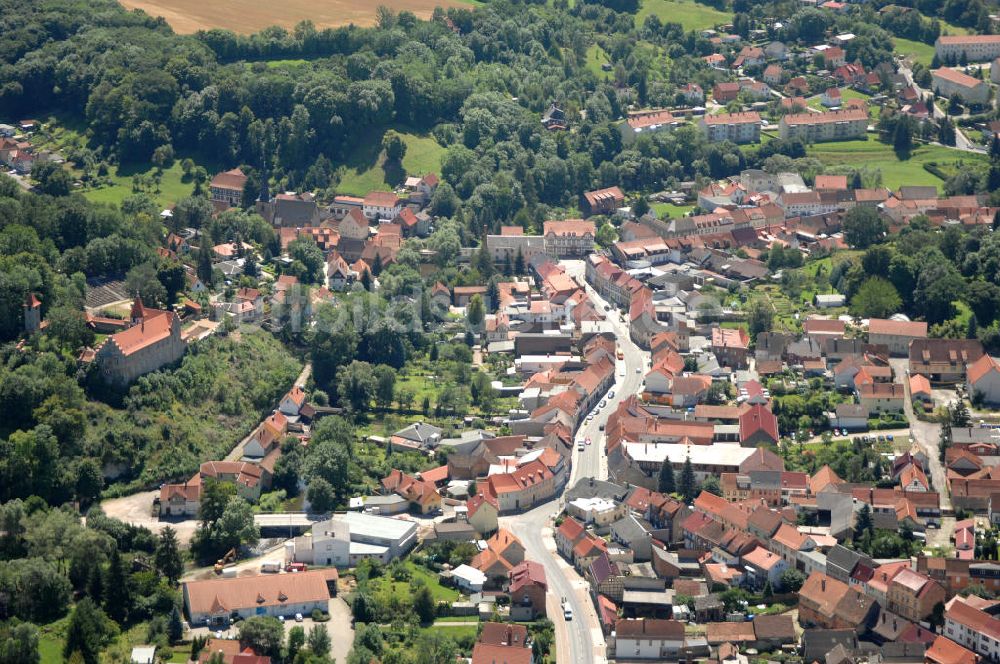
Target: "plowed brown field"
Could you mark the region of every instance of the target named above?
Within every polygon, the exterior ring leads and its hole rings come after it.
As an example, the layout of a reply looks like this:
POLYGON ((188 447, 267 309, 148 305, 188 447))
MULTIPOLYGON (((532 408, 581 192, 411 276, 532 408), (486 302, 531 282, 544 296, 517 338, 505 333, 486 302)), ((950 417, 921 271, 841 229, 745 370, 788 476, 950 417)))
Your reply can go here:
POLYGON ((290 28, 303 19, 310 19, 319 28, 351 24, 366 26, 374 24, 377 6, 382 4, 396 11, 408 10, 423 18, 429 17, 436 6, 469 6, 470 3, 459 0, 208 0, 120 0, 122 5, 129 9, 141 9, 151 15, 164 17, 177 33, 192 33, 201 29, 224 28, 238 33, 249 34, 273 25, 290 28))

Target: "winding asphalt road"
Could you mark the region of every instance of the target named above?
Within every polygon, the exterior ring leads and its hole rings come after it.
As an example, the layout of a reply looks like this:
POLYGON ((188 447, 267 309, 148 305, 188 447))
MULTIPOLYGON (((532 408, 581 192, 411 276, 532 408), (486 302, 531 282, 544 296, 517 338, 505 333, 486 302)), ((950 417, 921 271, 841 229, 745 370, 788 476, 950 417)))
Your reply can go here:
MULTIPOLYGON (((606 661, 606 649, 604 637, 588 585, 569 563, 558 555, 553 537, 555 516, 564 509, 561 497, 521 514, 501 518, 500 525, 514 532, 525 546, 526 558, 540 563, 544 567, 549 588, 546 612, 555 625, 557 659, 559 663, 598 663, 606 661), (561 602, 564 597, 574 615, 572 620, 564 620, 561 602)), ((606 406, 594 408, 591 421, 580 426, 576 436, 577 443, 592 439, 582 451, 574 447, 572 471, 567 487, 584 478, 606 479, 608 475, 603 428, 609 416, 624 398, 640 391, 649 356, 631 341, 627 324, 614 307, 604 310, 608 303, 585 282, 583 261, 561 261, 567 273, 583 285, 596 308, 604 312, 616 335, 618 349, 622 351, 623 359, 616 361, 615 385, 610 389, 615 395, 605 398, 606 406)))

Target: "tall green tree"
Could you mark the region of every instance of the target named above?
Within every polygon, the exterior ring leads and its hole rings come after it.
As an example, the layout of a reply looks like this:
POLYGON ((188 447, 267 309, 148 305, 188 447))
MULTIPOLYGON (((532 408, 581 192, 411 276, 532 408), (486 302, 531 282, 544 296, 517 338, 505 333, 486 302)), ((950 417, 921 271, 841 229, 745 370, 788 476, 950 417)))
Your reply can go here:
POLYGON ((269 616, 253 616, 242 621, 238 626, 240 645, 245 648, 249 647, 259 654, 276 659, 281 657, 284 640, 284 629, 281 622, 276 618, 269 616))
POLYGON ((113 625, 105 614, 88 598, 84 598, 76 604, 68 623, 63 651, 64 658, 69 659, 78 654, 83 664, 99 664, 101 651, 105 643, 115 632, 113 625))
POLYGON ((218 521, 216 522, 213 534, 220 547, 225 550, 243 545, 254 546, 260 538, 260 531, 255 524, 252 509, 249 503, 239 496, 231 497, 218 521))
POLYGON ((375 395, 376 404, 382 409, 388 409, 391 405, 394 399, 395 391, 396 371, 391 367, 387 365, 377 365, 374 370, 376 382, 375 395))
POLYGON ((341 369, 337 384, 337 390, 341 405, 351 411, 358 413, 365 412, 376 391, 377 381, 373 368, 368 362, 355 360, 341 369))
POLYGON ((875 208, 856 206, 846 213, 843 222, 844 238, 849 245, 855 248, 864 249, 881 241, 887 231, 886 223, 875 208))
POLYGON ((467 318, 469 325, 474 329, 478 329, 483 323, 485 315, 485 308, 482 298, 478 294, 472 296, 468 307, 467 318))
POLYGON ((668 459, 665 459, 661 467, 658 477, 658 491, 662 493, 671 494, 676 490, 676 486, 673 468, 668 459))
POLYGON ((433 597, 429 588, 425 585, 421 585, 414 594, 413 599, 413 609, 422 624, 429 624, 434 621, 436 614, 436 609, 433 597))
POLYGON ((856 517, 854 531, 854 541, 862 541, 872 536, 874 529, 874 525, 872 515, 871 508, 868 504, 864 504, 858 512, 856 517))
POLYGON ((157 540, 154 559, 157 571, 165 577, 172 585, 176 585, 183 571, 183 563, 175 530, 167 525, 161 532, 157 540))
POLYGON ((685 501, 689 503, 694 499, 697 489, 697 485, 695 476, 689 455, 685 460, 679 482, 679 490, 685 501))
POLYGON ((213 246, 210 234, 203 233, 201 239, 200 247, 198 251, 197 276, 206 288, 211 288, 213 283, 213 246))
POLYGON ((315 655, 323 658, 329 654, 331 646, 331 641, 329 633, 325 625, 317 624, 310 629, 307 639, 307 644, 310 651, 315 655))
POLYGON ((39 647, 39 635, 37 627, 30 623, 17 623, 5 628, 0 628, 0 660, 6 664, 40 664, 41 658, 39 647))
POLYGON ((893 314, 898 313, 902 304, 902 300, 892 283, 880 277, 871 277, 865 281, 851 299, 850 309, 853 315, 865 318, 887 318, 893 314))
POLYGON ((119 624, 123 624, 128 619, 132 606, 132 594, 129 574, 125 567, 124 561, 117 547, 112 550, 107 573, 107 581, 105 591, 105 609, 108 615, 119 624))
POLYGON ((770 332, 773 327, 774 313, 774 309, 770 302, 762 297, 755 297, 747 304, 747 314, 749 333, 751 339, 755 341, 758 335, 763 332, 770 332))

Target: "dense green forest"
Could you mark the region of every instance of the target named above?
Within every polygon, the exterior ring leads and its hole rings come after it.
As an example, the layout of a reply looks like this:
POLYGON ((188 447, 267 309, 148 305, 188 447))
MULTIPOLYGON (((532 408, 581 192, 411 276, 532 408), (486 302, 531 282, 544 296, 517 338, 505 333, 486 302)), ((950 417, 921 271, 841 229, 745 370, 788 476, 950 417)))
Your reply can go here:
MULTIPOLYGON (((376 28, 315 29, 307 20, 290 32, 276 27, 248 37, 214 29, 191 36, 175 36, 163 21, 123 10, 111 0, 88 3, 60 0, 23 7, 6 0, 0 6, 9 21, 0 55, 0 104, 17 117, 58 113, 82 122, 89 141, 66 154, 86 175, 116 163, 147 162, 189 154, 226 168, 240 163, 250 171, 253 190, 265 174, 281 189, 336 189, 339 166, 366 140, 393 126, 431 134, 446 149, 434 211, 448 217, 463 208, 463 228, 471 238, 512 219, 524 225, 536 224, 555 209, 575 206, 582 191, 618 184, 629 190, 652 190, 701 176, 723 177, 776 154, 805 157, 802 143, 775 141, 744 151, 729 143, 707 144, 694 126, 624 147, 614 124, 630 104, 641 107, 674 104, 679 86, 695 81, 707 89, 722 75, 699 58, 715 50, 707 39, 653 15, 638 23, 635 2, 494 2, 482 8, 438 10, 428 22, 382 10, 376 28), (549 133, 538 120, 552 101, 563 105, 574 131, 549 133), (588 49, 599 45, 613 67, 608 76, 588 65, 588 49), (268 60, 296 58, 294 66, 268 60)), ((846 48, 848 58, 870 66, 891 61, 894 35, 931 43, 942 30, 939 18, 974 29, 982 27, 986 10, 983 2, 916 3, 921 12, 876 12, 882 1, 841 16, 785 0, 762 3, 737 2, 732 6, 735 31, 765 30, 767 37, 810 46, 830 31, 856 33, 846 48), (783 17, 780 29, 766 17, 783 17)))
POLYGON ((0 500, 37 495, 56 505, 75 498, 85 502, 94 499, 102 488, 102 473, 117 478, 116 491, 152 486, 164 480, 186 478, 206 459, 222 458, 242 436, 248 433, 292 384, 301 366, 268 332, 242 333, 239 339, 215 336, 192 347, 176 369, 169 368, 140 377, 125 396, 123 408, 113 408, 88 397, 77 381, 76 361, 52 351, 31 348, 21 351, 5 346, 0 371, 0 406, 4 413, 5 440, 0 441, 0 500))

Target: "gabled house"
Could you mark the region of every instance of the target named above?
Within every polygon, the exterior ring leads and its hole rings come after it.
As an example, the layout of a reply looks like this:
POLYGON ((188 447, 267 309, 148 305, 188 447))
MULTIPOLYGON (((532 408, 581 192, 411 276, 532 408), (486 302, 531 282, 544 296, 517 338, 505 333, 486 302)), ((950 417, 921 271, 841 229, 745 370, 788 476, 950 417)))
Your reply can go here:
POLYGON ((511 620, 535 620, 546 615, 546 605, 547 581, 544 567, 539 563, 526 560, 515 566, 510 572, 508 591, 510 599, 511 620))
POLYGON ((442 499, 435 485, 431 482, 408 475, 397 469, 393 469, 388 476, 380 480, 384 492, 396 494, 409 501, 411 510, 420 514, 428 514, 441 509, 442 499))
POLYGON ((1000 363, 989 355, 984 353, 980 358, 967 367, 967 385, 969 393, 974 401, 990 404, 1000 404, 1000 363))
POLYGON ((762 444, 776 444, 779 439, 778 422, 776 416, 764 405, 756 404, 748 406, 741 414, 739 420, 739 426, 740 444, 745 447, 757 447, 762 444))

